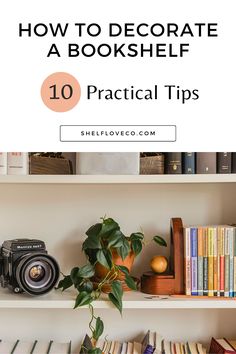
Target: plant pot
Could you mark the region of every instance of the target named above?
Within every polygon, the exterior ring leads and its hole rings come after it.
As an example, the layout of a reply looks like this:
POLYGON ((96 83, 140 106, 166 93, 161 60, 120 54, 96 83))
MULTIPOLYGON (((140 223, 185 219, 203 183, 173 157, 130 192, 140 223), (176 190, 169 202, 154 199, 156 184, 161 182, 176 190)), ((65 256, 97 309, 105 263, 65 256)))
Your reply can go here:
MULTIPOLYGON (((125 266, 129 271, 130 273, 133 264, 134 262, 135 255, 133 251, 130 251, 130 252, 127 257, 123 260, 118 254, 116 250, 114 249, 112 252, 112 257, 114 264, 119 265, 125 266)), ((95 275, 96 279, 104 279, 109 271, 108 269, 99 263, 98 262, 95 266, 95 275)), ((120 270, 116 278, 114 279, 120 280, 124 280, 125 276, 120 270)))

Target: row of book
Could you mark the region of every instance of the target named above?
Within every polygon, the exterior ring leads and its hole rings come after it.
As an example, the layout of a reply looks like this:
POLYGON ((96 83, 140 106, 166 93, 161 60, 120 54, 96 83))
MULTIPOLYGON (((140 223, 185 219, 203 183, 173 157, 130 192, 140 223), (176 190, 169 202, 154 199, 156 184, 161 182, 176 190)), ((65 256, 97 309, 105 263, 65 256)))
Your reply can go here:
POLYGON ((219 225, 217 226, 184 227, 184 253, 185 275, 185 289, 186 295, 236 297, 236 227, 225 225, 219 225))
MULTIPOLYGON (((157 174, 212 174, 221 173, 225 174, 232 173, 236 173, 236 153, 226 152, 197 152, 199 153, 191 152, 170 152, 166 153, 162 153, 162 156, 159 155, 159 161, 163 161, 157 165, 157 174)), ((148 156, 150 154, 145 154, 148 156)))
POLYGON ((207 153, 203 152, 196 153, 192 152, 142 153, 51 153, 31 153, 15 152, 3 153, 0 153, 0 175, 4 175, 8 174, 13 175, 42 174, 86 174, 90 175, 117 174, 133 175, 142 174, 196 174, 236 173, 236 153, 226 152, 211 152, 207 153))
MULTIPOLYGON (((186 343, 169 341, 165 340, 161 335, 156 332, 148 330, 147 334, 145 336, 141 342, 133 341, 127 342, 111 341, 99 339, 96 344, 96 348, 99 348, 103 354, 205 354, 206 350, 201 343, 189 342, 186 343)), ((86 335, 82 344, 80 354, 86 354, 89 350, 93 348, 90 338, 86 335)))
POLYGON ((25 341, 18 340, 14 341, 8 341, 0 340, 0 354, 71 354, 76 352, 72 351, 72 346, 71 342, 65 343, 60 343, 53 341, 25 341))

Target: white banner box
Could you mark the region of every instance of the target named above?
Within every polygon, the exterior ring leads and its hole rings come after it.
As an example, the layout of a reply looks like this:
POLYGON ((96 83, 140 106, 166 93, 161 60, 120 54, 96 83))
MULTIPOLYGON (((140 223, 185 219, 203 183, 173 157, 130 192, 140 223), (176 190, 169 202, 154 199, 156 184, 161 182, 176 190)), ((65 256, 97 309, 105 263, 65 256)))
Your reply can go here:
POLYGON ((140 154, 135 152, 135 153, 110 153, 77 153, 76 158, 76 174, 91 175, 110 175, 114 174, 123 175, 135 175, 139 174, 139 168, 140 154))

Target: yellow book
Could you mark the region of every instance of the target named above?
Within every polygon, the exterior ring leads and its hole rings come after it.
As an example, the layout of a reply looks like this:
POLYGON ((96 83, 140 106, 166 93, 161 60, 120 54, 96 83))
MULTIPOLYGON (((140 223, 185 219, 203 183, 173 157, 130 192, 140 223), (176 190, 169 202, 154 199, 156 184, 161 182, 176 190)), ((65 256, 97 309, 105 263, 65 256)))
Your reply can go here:
POLYGON ((213 239, 214 229, 213 227, 209 227, 208 230, 208 296, 214 296, 214 261, 213 256, 214 252, 213 247, 213 239))

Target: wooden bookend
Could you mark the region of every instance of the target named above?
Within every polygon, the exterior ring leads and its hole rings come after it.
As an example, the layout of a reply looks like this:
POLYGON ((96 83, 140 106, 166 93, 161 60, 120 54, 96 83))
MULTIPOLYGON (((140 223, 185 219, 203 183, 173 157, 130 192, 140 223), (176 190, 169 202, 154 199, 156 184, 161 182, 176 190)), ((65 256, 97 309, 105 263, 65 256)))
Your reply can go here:
POLYGON ((170 257, 169 268, 168 272, 161 274, 156 274, 152 271, 146 272, 142 275, 141 280, 141 291, 148 294, 159 295, 165 295, 184 294, 184 248, 183 229, 182 218, 172 218, 170 224, 170 230, 171 234, 170 243, 170 257))

